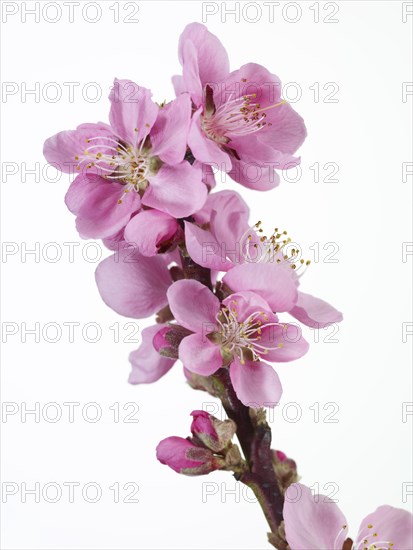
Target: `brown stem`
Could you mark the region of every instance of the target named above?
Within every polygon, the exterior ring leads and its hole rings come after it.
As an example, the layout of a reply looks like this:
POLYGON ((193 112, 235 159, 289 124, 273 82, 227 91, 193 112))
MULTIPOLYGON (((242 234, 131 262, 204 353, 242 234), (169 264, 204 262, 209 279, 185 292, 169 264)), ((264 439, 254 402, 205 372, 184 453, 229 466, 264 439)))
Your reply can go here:
POLYGON ((182 265, 182 269, 186 279, 192 279, 196 280, 200 282, 212 290, 211 278, 211 274, 210 270, 199 265, 195 263, 189 255, 186 249, 185 245, 181 244, 179 248, 181 259, 182 265))
MULTIPOLYGON (((279 487, 273 466, 271 446, 271 430, 262 411, 256 411, 245 406, 238 398, 232 385, 229 374, 228 369, 222 368, 211 377, 210 393, 219 397, 227 414, 237 425, 237 436, 249 468, 239 474, 234 474, 237 479, 251 488, 256 496, 264 513, 271 530, 269 541, 280 550, 284 550, 288 547, 278 535, 278 530, 283 520, 283 513, 284 498, 279 487)), ((210 270, 202 267, 195 263, 188 253, 185 244, 181 243, 179 247, 183 271, 185 278, 197 280, 212 290, 211 275, 210 270)), ((229 290, 220 285, 217 294, 223 293, 229 290)))
POLYGON ((231 382, 228 369, 220 369, 214 376, 218 379, 224 389, 220 394, 223 406, 227 414, 237 425, 237 436, 244 454, 249 466, 248 470, 240 476, 239 480, 249 486, 254 492, 262 508, 272 532, 278 534, 278 529, 283 519, 283 513, 284 498, 279 487, 273 466, 271 446, 271 430, 263 415, 251 414, 253 410, 243 405, 237 397, 231 382))

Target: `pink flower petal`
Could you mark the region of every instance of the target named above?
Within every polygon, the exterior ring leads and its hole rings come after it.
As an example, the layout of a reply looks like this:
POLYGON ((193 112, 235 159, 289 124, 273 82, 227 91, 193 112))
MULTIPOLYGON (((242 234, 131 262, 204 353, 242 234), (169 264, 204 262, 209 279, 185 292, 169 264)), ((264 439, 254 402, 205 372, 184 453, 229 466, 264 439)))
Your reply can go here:
POLYGON ((297 300, 297 296, 296 275, 293 270, 284 266, 274 263, 244 263, 234 267, 224 276, 223 281, 234 291, 239 291, 250 290, 260 295, 267 301, 270 306, 272 311, 277 312, 289 311, 293 308, 297 300))
POLYGON ((241 238, 246 236, 249 228, 248 218, 249 216, 249 209, 246 203, 237 193, 228 191, 216 194, 219 195, 217 203, 211 212, 210 223, 218 242, 224 244, 227 255, 233 262, 240 261, 239 257, 242 245, 241 238))
POLYGON ((166 163, 172 165, 178 164, 183 161, 186 152, 187 142, 187 138, 191 116, 191 102, 189 94, 181 94, 177 98, 160 109, 157 119, 152 129, 151 134, 152 154, 158 156, 166 163))
MULTIPOLYGON (((199 225, 209 224, 210 228, 209 233, 213 235, 213 239, 207 238, 206 242, 214 242, 211 251, 215 249, 218 255, 222 258, 228 258, 233 262, 239 263, 241 259, 245 240, 247 237, 249 226, 248 222, 249 210, 248 206, 238 193, 231 191, 222 191, 209 195, 202 209, 195 213, 194 218, 199 225)), ((228 263, 217 269, 226 270, 230 267, 228 263)))
POLYGON ((335 323, 341 322, 343 318, 343 314, 326 302, 313 296, 299 291, 296 306, 289 311, 291 315, 307 326, 314 328, 323 328, 335 323))
POLYGON ((203 465, 203 461, 195 461, 187 458, 187 453, 196 447, 189 441, 180 437, 172 436, 161 441, 158 445, 156 451, 157 459, 163 464, 168 466, 178 473, 187 468, 197 468, 203 465))
POLYGON ((238 398, 244 405, 255 408, 264 407, 272 407, 276 406, 280 399, 282 394, 282 387, 278 375, 271 366, 262 361, 252 362, 254 361, 246 361, 243 365, 236 356, 230 366, 230 375, 231 381, 238 398))
POLYGON ((228 230, 231 231, 232 227, 228 227, 231 217, 231 213, 237 213, 244 223, 248 224, 249 207, 241 196, 236 192, 228 190, 224 190, 209 194, 203 207, 194 214, 195 221, 200 225, 210 223, 214 211, 226 219, 226 224, 222 227, 222 231, 218 230, 217 220, 215 220, 215 225, 217 225, 215 232, 222 236, 220 232, 224 233, 228 230))
POLYGON ((101 297, 106 304, 121 315, 134 318, 145 318, 162 309, 167 303, 166 292, 172 281, 164 259, 158 256, 150 258, 139 255, 134 249, 121 251, 107 258, 100 263, 96 271, 96 281, 101 297))
POLYGON ((235 150, 236 150, 239 157, 246 162, 254 162, 265 165, 265 164, 272 165, 273 168, 278 170, 291 168, 300 164, 300 159, 290 154, 279 151, 264 143, 260 138, 260 131, 254 134, 242 137, 242 136, 232 139, 230 145, 235 150))
POLYGON ((222 365, 222 358, 219 346, 210 342, 206 336, 199 333, 186 336, 179 345, 179 358, 182 362, 185 368, 195 373, 205 376, 209 376, 218 370, 222 365))
POLYGON ((219 312, 220 306, 219 299, 206 286, 195 280, 183 279, 173 283, 167 293, 168 301, 172 312, 177 322, 189 330, 204 335, 208 334, 216 329, 216 316, 219 312))
POLYGON ((203 164, 196 160, 195 160, 193 164, 195 166, 200 166, 202 171, 202 180, 205 185, 210 189, 214 188, 216 186, 215 175, 215 174, 211 166, 207 164, 203 164))
POLYGON ((86 239, 91 238, 106 238, 112 236, 125 227, 134 212, 138 211, 140 207, 140 196, 134 192, 124 194, 124 186, 115 181, 109 181, 94 174, 78 175, 71 185, 66 195, 65 200, 67 206, 71 212, 77 215, 76 225, 81 237, 86 239), (118 203, 121 198, 122 202, 118 203))
POLYGON ((198 106, 202 98, 202 90, 207 83, 215 83, 220 82, 226 78, 229 72, 229 60, 226 51, 218 38, 208 31, 206 27, 199 23, 192 23, 186 26, 180 38, 178 51, 179 59, 183 68, 183 77, 187 91, 194 92, 194 100, 198 106), (198 80, 198 86, 196 86, 198 80))
POLYGON ((236 91, 236 97, 241 98, 249 94, 257 94, 253 101, 260 104, 260 108, 266 107, 278 103, 281 99, 281 83, 279 78, 271 73, 263 66, 255 63, 246 63, 238 69, 230 73, 220 87, 214 88, 214 103, 217 108, 225 103, 235 98, 234 94, 230 96, 228 92, 230 89, 236 91))
POLYGON ((220 245, 210 231, 204 230, 194 224, 185 221, 185 241, 187 249, 192 259, 201 266, 219 271, 226 271, 232 267, 232 263, 226 259, 225 247, 220 246, 220 245))
POLYGON ((203 206, 207 196, 207 189, 205 185, 202 181, 202 171, 200 167, 191 166, 186 160, 181 163, 174 166, 165 165, 161 167, 156 175, 148 177, 150 184, 146 190, 142 199, 143 204, 159 210, 178 218, 188 216, 203 206))
POLYGON ((242 291, 230 295, 230 296, 223 300, 222 304, 236 311, 236 317, 239 322, 244 322, 252 313, 261 313, 268 315, 268 322, 273 321, 277 321, 277 317, 271 313, 270 305, 259 295, 254 292, 248 291, 242 291))
POLYGON ((139 253, 145 256, 153 256, 157 254, 159 249, 163 243, 173 238, 177 231, 179 226, 175 218, 162 212, 155 210, 144 210, 139 213, 130 220, 125 229, 125 241, 136 246, 139 253))
POLYGON ((184 60, 182 70, 182 79, 180 82, 175 79, 173 82, 176 88, 189 93, 192 101, 196 107, 200 106, 203 101, 203 86, 199 75, 199 71, 196 46, 191 41, 187 40, 182 44, 182 56, 184 60))
MULTIPOLYGON (((174 75, 171 80, 175 91, 176 96, 177 96, 188 91, 186 88, 184 80, 182 76, 180 75, 174 75)), ((198 83, 198 88, 200 91, 200 87, 198 83)))
POLYGON ((303 143, 307 135, 306 127, 302 118, 291 106, 288 102, 278 107, 267 111, 267 127, 270 122, 271 126, 269 128, 259 133, 258 139, 276 150, 285 153, 294 154, 303 143))
POLYGON ((213 417, 205 411, 201 410, 195 410, 190 413, 193 418, 191 426, 191 431, 193 435, 206 435, 217 441, 218 441, 218 436, 216 431, 212 422, 213 417))
POLYGON ((207 136, 201 128, 200 119, 202 112, 202 108, 201 108, 193 114, 193 116, 188 135, 188 144, 195 158, 202 163, 211 164, 220 170, 227 172, 231 171, 232 163, 228 154, 224 152, 216 142, 208 138, 207 136))
POLYGON ((129 382, 132 384, 151 383, 156 381, 169 371, 175 362, 175 360, 164 357, 159 354, 154 347, 153 341, 159 331, 164 329, 166 325, 153 325, 142 330, 142 342, 139 348, 129 354, 129 360, 132 366, 132 370, 129 377, 129 382))
POLYGON ((377 510, 365 518, 361 523, 356 543, 357 548, 359 543, 365 539, 368 541, 364 546, 369 548, 374 544, 379 548, 387 548, 390 542, 394 544, 390 547, 395 550, 411 550, 413 547, 413 517, 411 513, 407 511, 386 505, 377 508, 377 510))
MULTIPOLYGON (((266 116, 265 120, 266 125, 255 134, 259 141, 275 150, 283 153, 294 154, 304 141, 307 134, 303 119, 296 113, 288 102, 278 105, 281 101, 281 83, 279 78, 271 73, 263 66, 253 63, 249 63, 244 65, 238 70, 232 72, 223 84, 221 95, 214 90, 214 102, 217 107, 228 100, 227 90, 238 89, 238 97, 253 93, 257 94, 255 99, 260 105, 260 109, 268 108, 265 112, 266 116), (238 84, 245 81, 242 87, 238 84)), ((248 148, 249 135, 242 139, 248 148)), ((254 155, 257 160, 261 157, 254 155)), ((257 147, 258 156, 259 151, 257 147)))
MULTIPOLYGON (((82 167, 90 162, 90 158, 86 159, 82 162, 79 158, 90 145, 101 145, 101 149, 95 150, 105 152, 105 145, 112 145, 112 143, 104 139, 106 137, 113 139, 113 132, 106 124, 101 123, 97 124, 83 124, 78 126, 76 130, 62 131, 46 140, 44 144, 43 153, 47 161, 61 171, 65 173, 74 173, 78 164, 82 167), (88 142, 89 138, 94 138, 99 136, 103 138, 92 142, 88 142)), ((89 173, 99 172, 97 166, 88 169, 89 173)))
POLYGON ((127 143, 136 147, 148 134, 156 120, 159 108, 151 99, 152 95, 149 89, 144 88, 129 80, 121 80, 115 79, 109 98, 111 102, 111 108, 109 116, 111 125, 119 137, 127 143))
POLYGON ((283 512, 285 525, 286 536, 291 550, 307 550, 311 549, 324 550, 342 550, 343 544, 346 538, 347 529, 342 527, 347 525, 347 520, 337 505, 327 497, 321 495, 313 496, 309 488, 301 484, 292 484, 287 490, 283 512))
POLYGON ((298 359, 307 353, 309 346, 308 342, 303 338, 300 327, 295 325, 290 325, 285 323, 282 327, 278 326, 274 326, 266 328, 262 327, 261 340, 257 343, 269 349, 268 353, 264 354, 263 358, 269 361, 276 362, 288 362, 298 359))
POLYGON ((268 163, 263 164, 251 159, 252 160, 240 160, 233 158, 232 161, 232 168, 229 174, 233 180, 248 188, 263 191, 271 190, 279 185, 280 179, 279 175, 274 170, 276 166, 274 164, 268 163))

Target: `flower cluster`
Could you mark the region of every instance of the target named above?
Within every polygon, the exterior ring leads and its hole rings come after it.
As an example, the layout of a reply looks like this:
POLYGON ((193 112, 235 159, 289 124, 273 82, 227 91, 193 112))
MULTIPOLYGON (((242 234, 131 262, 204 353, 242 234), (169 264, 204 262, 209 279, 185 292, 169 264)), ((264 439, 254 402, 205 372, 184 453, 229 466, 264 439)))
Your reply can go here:
POLYGON ((362 521, 355 542, 348 537, 348 524, 344 515, 334 501, 323 495, 312 495, 311 490, 303 484, 294 484, 288 489, 284 507, 285 534, 291 550, 323 549, 340 550, 408 550, 412 548, 413 536, 412 514, 404 510, 385 505, 378 507, 376 511, 365 517, 362 521))
MULTIPOLYGON (((283 520, 282 504, 286 490, 298 481, 295 462, 281 452, 270 450, 271 432, 260 407, 274 407, 282 396, 282 384, 271 363, 297 360, 309 350, 298 323, 319 329, 341 321, 342 314, 323 300, 301 291, 301 279, 308 265, 285 231, 275 228, 269 238, 263 234, 262 222, 250 223, 248 206, 237 192, 215 189, 215 172, 220 169, 241 185, 264 192, 279 184, 278 170, 293 168, 301 161, 295 154, 307 135, 303 120, 281 96, 281 81, 262 66, 251 62, 231 72, 227 53, 219 40, 198 22, 186 26, 179 40, 179 58, 183 74, 173 77, 176 98, 169 102, 155 103, 151 91, 129 80, 115 79, 110 95, 109 123, 86 123, 48 138, 44 146, 44 157, 63 172, 77 174, 66 195, 66 205, 76 217, 76 227, 82 239, 99 238, 114 253, 101 262, 96 271, 96 283, 103 301, 119 314, 139 320, 157 314, 156 323, 143 329, 141 346, 130 354, 132 384, 153 383, 166 374, 179 359, 190 385, 219 397, 234 420, 220 421, 201 411, 194 411, 190 438, 168 437, 157 448, 157 458, 178 472, 190 475, 206 474, 216 470, 231 470, 257 493, 279 548, 320 548, 348 549, 344 524, 332 540, 333 531, 343 519, 337 511, 326 530, 318 518, 330 517, 324 507, 321 513, 304 499, 297 506, 284 505, 285 533, 277 531, 283 520), (245 457, 231 440, 236 431, 245 457), (262 488, 270 488, 269 496, 262 488)), ((378 525, 384 527, 379 548, 391 548, 387 509, 379 513, 378 525)), ((374 548, 375 534, 368 531, 357 540, 355 548, 374 548)), ((403 531, 406 517, 394 516, 403 531)))
POLYGON ((44 151, 47 160, 66 172, 79 171, 66 196, 66 205, 76 216, 76 226, 82 238, 101 238, 116 253, 102 262, 96 272, 96 281, 103 300, 119 314, 140 319, 166 309, 168 322, 143 330, 141 347, 131 354, 131 383, 153 382, 165 373, 178 357, 188 371, 206 376, 228 367, 237 396, 243 403, 255 406, 274 405, 279 401, 282 389, 277 374, 267 362, 281 362, 299 359, 309 348, 298 327, 280 319, 278 314, 286 312, 308 326, 322 327, 341 320, 341 314, 324 302, 298 290, 300 277, 294 257, 285 254, 285 232, 277 232, 268 239, 262 237, 260 225, 248 226, 248 206, 237 193, 228 191, 209 192, 215 185, 213 168, 223 170, 242 185, 261 190, 270 189, 279 183, 275 169, 291 168, 300 161, 293 155, 305 138, 306 132, 302 118, 280 96, 280 80, 260 65, 249 63, 230 73, 227 54, 218 39, 201 24, 194 23, 186 27, 178 43, 183 75, 173 78, 177 98, 166 104, 155 103, 149 90, 127 80, 116 80, 110 95, 110 123, 82 124, 75 130, 60 132, 46 141, 44 151), (188 274, 188 261, 193 262, 205 277, 188 274), (173 354, 162 342, 165 338, 175 342, 173 354), (248 174, 252 163, 257 169, 252 179, 248 174))

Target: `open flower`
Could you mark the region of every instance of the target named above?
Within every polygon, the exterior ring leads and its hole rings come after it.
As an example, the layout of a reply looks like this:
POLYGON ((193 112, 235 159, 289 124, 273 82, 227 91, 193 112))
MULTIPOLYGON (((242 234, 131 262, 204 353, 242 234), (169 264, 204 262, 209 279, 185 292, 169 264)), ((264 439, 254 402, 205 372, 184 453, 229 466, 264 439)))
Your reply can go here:
POLYGON ((258 407, 265 405, 273 406, 280 400, 282 389, 278 376, 271 366, 265 363, 262 359, 278 362, 290 361, 301 357, 308 350, 308 344, 300 335, 293 339, 288 338, 289 325, 280 322, 265 300, 253 292, 246 291, 234 294, 225 299, 221 305, 217 297, 205 286, 194 280, 181 280, 174 283, 167 291, 169 306, 178 324, 192 332, 182 340, 179 346, 179 357, 187 369, 203 376, 209 376, 223 366, 229 367, 231 381, 239 399, 245 404, 258 407))
POLYGON ((83 238, 110 238, 126 226, 132 216, 140 211, 142 207, 156 209, 173 218, 187 216, 203 206, 208 191, 202 180, 202 168, 200 164, 192 165, 184 159, 187 145, 187 137, 191 114, 191 102, 188 94, 182 94, 175 100, 162 107, 152 101, 150 91, 128 80, 116 80, 110 94, 111 108, 109 117, 110 126, 101 123, 80 125, 76 130, 61 132, 45 141, 44 154, 47 160, 64 172, 72 172, 74 168, 79 171, 66 196, 66 205, 77 217, 77 228, 83 238))
POLYGON ((281 97, 281 81, 262 66, 252 63, 245 64, 238 70, 230 72, 228 56, 220 41, 201 24, 193 22, 184 29, 179 42, 179 59, 183 68, 182 75, 173 77, 176 93, 189 92, 195 108, 188 137, 188 143, 195 158, 204 163, 213 165, 229 173, 234 180, 247 187, 262 190, 270 189, 279 184, 279 178, 274 169, 287 169, 298 164, 300 160, 293 155, 307 136, 303 119, 281 97))
POLYGON ((286 537, 291 550, 306 550, 310 549, 325 550, 411 550, 413 542, 413 516, 407 511, 389 506, 381 506, 362 520, 355 542, 348 538, 348 525, 345 517, 337 505, 327 497, 320 495, 316 498, 312 496, 311 489, 301 484, 293 484, 287 491, 283 514, 284 518, 286 537))
POLYGON ((240 196, 230 190, 211 194, 200 211, 194 215, 194 223, 185 221, 185 240, 188 251, 193 259, 201 266, 218 271, 226 271, 222 281, 233 291, 252 291, 263 297, 275 312, 288 312, 299 321, 312 328, 322 328, 342 320, 342 314, 324 300, 298 290, 301 278, 309 263, 299 257, 301 253, 297 248, 292 248, 292 243, 286 232, 275 229, 274 233, 268 237, 262 235, 261 221, 249 228, 248 219, 248 207, 240 196))

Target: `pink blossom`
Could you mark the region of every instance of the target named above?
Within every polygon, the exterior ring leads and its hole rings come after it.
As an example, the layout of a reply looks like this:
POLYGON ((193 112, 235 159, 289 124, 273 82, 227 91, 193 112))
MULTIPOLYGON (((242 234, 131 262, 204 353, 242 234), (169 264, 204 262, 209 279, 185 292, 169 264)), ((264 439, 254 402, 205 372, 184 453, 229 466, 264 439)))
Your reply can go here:
POLYGON ((191 102, 188 94, 182 94, 177 99, 161 108, 152 101, 150 91, 128 80, 115 80, 111 95, 110 126, 102 123, 80 125, 76 130, 61 132, 45 141, 44 154, 48 162, 55 164, 64 172, 72 172, 75 167, 80 173, 72 184, 66 197, 66 205, 77 217, 77 227, 82 238, 110 238, 126 226, 132 216, 141 210, 142 206, 156 209, 172 217, 185 217, 202 207, 207 195, 207 189, 203 181, 202 166, 198 163, 193 166, 184 159, 187 146, 187 137, 191 114, 191 102))
POLYGON ((163 464, 167 465, 178 473, 189 475, 204 475, 221 468, 225 465, 225 461, 221 458, 214 455, 209 449, 195 445, 190 441, 180 437, 172 436, 161 441, 158 445, 156 451, 158 460, 163 464))
POLYGON ((237 194, 225 191, 210 194, 204 206, 194 217, 195 223, 185 222, 185 233, 186 245, 192 258, 200 265, 218 271, 227 271, 222 280, 233 291, 252 291, 263 297, 275 312, 288 312, 299 321, 312 328, 322 328, 342 320, 342 314, 329 304, 321 299, 297 290, 308 263, 299 257, 299 251, 295 249, 286 254, 291 241, 284 232, 276 230, 270 237, 262 237, 260 223, 252 227, 248 227, 248 207, 237 194))
POLYGON ((291 550, 306 550, 310 549, 325 550, 371 550, 375 549, 390 550, 411 550, 413 541, 413 516, 407 511, 389 506, 381 506, 362 520, 355 542, 348 538, 348 525, 345 517, 337 505, 330 499, 321 495, 313 497, 309 488, 301 484, 293 484, 287 491, 284 507, 284 516, 286 537, 291 550))
POLYGON ((191 426, 191 431, 195 439, 201 442, 206 447, 215 452, 219 452, 225 449, 233 437, 236 431, 236 424, 230 419, 222 421, 219 420, 205 411, 200 410, 196 410, 191 413, 193 420, 191 426))
POLYGON ((297 165, 300 159, 293 156, 306 137, 306 130, 303 120, 281 97, 281 81, 259 64, 249 63, 230 73, 228 56, 221 42, 200 23, 191 23, 184 29, 179 42, 179 59, 183 68, 182 75, 173 78, 176 93, 190 92, 195 109, 188 136, 188 143, 194 156, 201 162, 215 166, 229 173, 234 180, 247 187, 262 190, 270 189, 279 184, 279 178, 274 169, 287 169, 297 165))
POLYGON ((279 401, 282 391, 278 376, 271 366, 264 362, 263 358, 277 362, 291 361, 300 357, 307 352, 308 344, 300 335, 291 340, 288 336, 289 325, 280 322, 266 301, 255 292, 245 291, 233 294, 224 300, 221 305, 217 297, 205 286, 194 280, 181 280, 174 283, 167 291, 169 305, 178 324, 193 332, 184 338, 179 345, 179 357, 187 369, 203 376, 209 376, 225 365, 229 368, 231 380, 238 397, 243 403, 259 407, 265 403, 274 405, 279 401))

